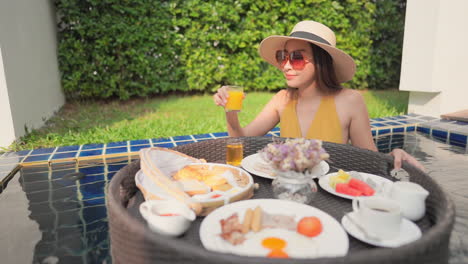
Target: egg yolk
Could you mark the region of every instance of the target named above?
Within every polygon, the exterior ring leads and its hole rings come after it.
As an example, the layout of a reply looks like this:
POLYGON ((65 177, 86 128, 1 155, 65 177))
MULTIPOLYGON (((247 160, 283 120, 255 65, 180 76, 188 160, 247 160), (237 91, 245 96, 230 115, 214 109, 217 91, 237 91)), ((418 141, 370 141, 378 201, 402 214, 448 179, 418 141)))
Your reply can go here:
POLYGON ((267 256, 267 257, 272 258, 289 258, 289 255, 287 253, 280 249, 275 249, 271 251, 267 256))
POLYGON ((276 250, 280 250, 284 248, 287 244, 285 240, 275 237, 269 237, 262 240, 262 246, 269 249, 276 250))

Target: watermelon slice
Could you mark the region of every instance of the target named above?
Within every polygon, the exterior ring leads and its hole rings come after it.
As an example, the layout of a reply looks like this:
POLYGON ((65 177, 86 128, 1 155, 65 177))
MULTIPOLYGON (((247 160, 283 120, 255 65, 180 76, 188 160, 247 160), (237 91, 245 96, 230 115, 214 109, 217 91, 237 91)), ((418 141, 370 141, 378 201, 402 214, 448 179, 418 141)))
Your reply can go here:
POLYGON ((352 196, 361 196, 362 194, 363 193, 359 190, 353 188, 348 185, 350 183, 337 183, 336 185, 336 189, 335 189, 337 193, 340 193, 352 196))
POLYGON ((348 186, 354 189, 358 190, 365 196, 370 196, 374 195, 375 191, 373 188, 372 188, 366 183, 360 180, 354 178, 350 178, 352 179, 348 182, 348 186))

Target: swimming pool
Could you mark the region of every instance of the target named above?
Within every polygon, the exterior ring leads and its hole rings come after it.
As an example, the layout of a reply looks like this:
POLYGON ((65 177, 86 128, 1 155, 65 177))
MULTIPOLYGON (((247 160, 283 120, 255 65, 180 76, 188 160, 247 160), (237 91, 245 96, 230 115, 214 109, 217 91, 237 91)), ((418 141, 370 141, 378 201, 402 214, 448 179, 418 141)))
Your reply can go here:
MULTIPOLYGON (((23 161, 30 159, 29 165, 23 167, 16 173, 10 173, 10 178, 3 182, 3 191, 0 195, 0 235, 0 254, 4 263, 55 263, 59 261, 65 263, 110 263, 107 215, 105 204, 107 187, 113 175, 120 169, 136 158, 134 150, 158 144, 164 144, 168 147, 172 147, 179 141, 169 140, 144 140, 131 144, 107 144, 113 147, 97 151, 91 147, 78 146, 76 155, 93 151, 101 154, 96 156, 83 155, 81 159, 53 159, 53 155, 64 154, 59 149, 38 151, 32 155, 32 151, 26 156, 22 157, 23 161), (111 151, 119 148, 126 149, 123 155, 111 151), (46 162, 37 162, 47 156, 46 162)), ((443 131, 438 125, 445 122, 434 120, 417 126, 391 127, 389 133, 385 131, 388 127, 374 126, 382 129, 374 130, 375 139, 380 152, 387 152, 396 147, 402 148, 414 156, 426 166, 430 176, 448 191, 456 206, 457 213, 455 226, 451 239, 451 254, 450 263, 468 263, 468 197, 466 190, 468 186, 468 149, 455 139, 450 131, 445 134, 437 131, 443 131)), ((208 140, 208 135, 194 135, 188 139, 180 137, 176 140, 194 142, 190 140, 208 140)), ((392 122, 392 120, 374 120, 373 124, 392 122)), ((221 133, 214 136, 225 136, 221 133)))

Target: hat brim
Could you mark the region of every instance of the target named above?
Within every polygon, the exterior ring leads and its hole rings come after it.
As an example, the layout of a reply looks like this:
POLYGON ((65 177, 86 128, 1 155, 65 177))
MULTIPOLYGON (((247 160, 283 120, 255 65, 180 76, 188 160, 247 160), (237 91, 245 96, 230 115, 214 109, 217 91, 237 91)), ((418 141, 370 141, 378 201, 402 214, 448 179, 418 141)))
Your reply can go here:
POLYGON ((356 69, 356 65, 354 61, 351 56, 341 50, 329 45, 320 42, 302 38, 285 36, 274 35, 266 38, 260 43, 259 49, 259 53, 261 57, 269 63, 276 67, 280 69, 280 65, 276 61, 276 51, 284 49, 286 42, 293 39, 305 41, 314 44, 329 53, 332 58, 336 76, 339 83, 343 83, 348 81, 352 79, 355 73, 356 69))

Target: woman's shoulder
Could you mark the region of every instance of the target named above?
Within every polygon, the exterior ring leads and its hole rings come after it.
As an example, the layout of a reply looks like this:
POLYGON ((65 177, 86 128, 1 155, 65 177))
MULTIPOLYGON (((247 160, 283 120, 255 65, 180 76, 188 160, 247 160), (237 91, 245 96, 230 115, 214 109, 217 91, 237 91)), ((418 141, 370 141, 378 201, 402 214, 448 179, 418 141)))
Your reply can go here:
POLYGON ((288 101, 289 99, 289 94, 287 90, 286 89, 282 89, 275 94, 272 99, 275 103, 282 104, 288 101))
POLYGON ((342 103, 348 104, 352 104, 353 105, 357 103, 359 104, 364 103, 364 99, 362 93, 360 91, 347 88, 343 88, 337 95, 335 98, 336 98, 336 100, 342 103))

